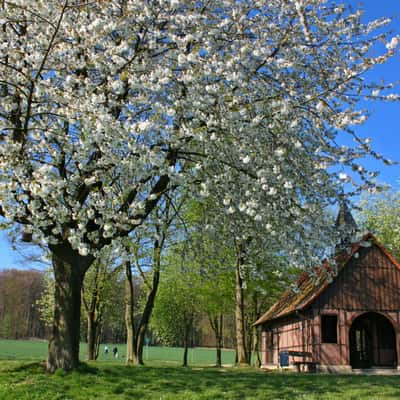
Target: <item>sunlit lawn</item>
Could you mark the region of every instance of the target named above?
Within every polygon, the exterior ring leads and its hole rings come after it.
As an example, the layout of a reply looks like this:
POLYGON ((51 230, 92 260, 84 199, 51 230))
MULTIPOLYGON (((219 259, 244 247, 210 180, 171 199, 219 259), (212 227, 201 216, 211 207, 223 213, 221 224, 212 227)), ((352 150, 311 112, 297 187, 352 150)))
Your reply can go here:
MULTIPOLYGON (((0 360, 45 360, 48 346, 47 341, 8 340, 0 339, 0 360)), ((158 361, 167 361, 178 365, 182 363, 183 353, 183 348, 151 346, 147 347, 145 346, 143 354, 144 360, 149 362, 158 361)), ((194 348, 189 350, 188 360, 191 365, 211 365, 215 363, 216 355, 214 349, 194 348)), ((101 345, 101 349, 98 360, 116 363, 123 363, 126 355, 126 345, 117 345, 119 355, 118 359, 113 358, 112 353, 113 344, 107 344, 109 351, 108 355, 104 355, 104 345, 101 345)), ((223 364, 233 364, 235 356, 234 351, 230 350, 223 350, 222 355, 223 364)), ((86 360, 86 344, 82 343, 80 347, 80 359, 86 360)))
POLYGON ((259 400, 272 399, 308 399, 312 400, 329 399, 351 400, 360 399, 400 399, 400 381, 398 377, 321 375, 282 373, 269 373, 253 369, 184 368, 175 366, 157 365, 142 367, 131 367, 103 362, 93 363, 70 374, 57 371, 54 375, 45 374, 41 364, 16 361, 5 361, 0 364, 0 399, 15 400, 56 400, 79 399, 83 400, 94 399, 98 400, 135 399, 179 400, 204 399, 255 399, 259 400))

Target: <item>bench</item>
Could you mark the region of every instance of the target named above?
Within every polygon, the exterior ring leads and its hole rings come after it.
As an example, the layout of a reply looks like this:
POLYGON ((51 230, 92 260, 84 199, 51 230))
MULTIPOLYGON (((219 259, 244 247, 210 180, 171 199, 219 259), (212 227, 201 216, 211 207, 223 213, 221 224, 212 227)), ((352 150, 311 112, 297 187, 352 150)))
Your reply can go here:
POLYGON ((312 353, 311 352, 295 351, 288 351, 288 355, 290 356, 305 357, 312 357, 312 353))
POLYGON ((318 362, 312 361, 312 352, 296 351, 282 351, 280 354, 281 366, 289 366, 289 356, 294 357, 301 357, 304 359, 300 360, 292 361, 292 363, 296 368, 298 372, 316 372, 318 362), (284 361, 284 363, 281 362, 284 361))
POLYGON ((307 372, 314 373, 317 371, 317 367, 318 363, 314 361, 296 361, 292 363, 296 366, 297 373, 298 372, 307 372))

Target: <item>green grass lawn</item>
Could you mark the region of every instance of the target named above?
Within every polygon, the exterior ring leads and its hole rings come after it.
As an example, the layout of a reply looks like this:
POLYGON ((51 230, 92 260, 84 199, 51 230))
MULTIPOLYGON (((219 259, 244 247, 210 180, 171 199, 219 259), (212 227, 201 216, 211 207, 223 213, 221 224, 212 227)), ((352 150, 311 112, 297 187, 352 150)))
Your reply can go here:
MULTIPOLYGON (((48 341, 5 340, 0 338, 0 360, 46 360, 48 341)), ((150 346, 144 348, 144 362, 151 362, 163 361, 178 365, 182 363, 183 353, 183 348, 150 346)), ((189 364, 194 365, 211 365, 215 363, 216 355, 215 350, 203 348, 194 348, 189 350, 188 359, 189 364)), ((115 359, 112 355, 112 349, 115 344, 107 344, 109 351, 108 355, 104 355, 104 345, 101 345, 101 349, 98 361, 117 363, 124 364, 126 353, 126 346, 118 344, 117 347, 119 351, 119 358, 115 359)), ((223 364, 233 364, 235 357, 234 351, 230 350, 223 350, 222 355, 223 364)), ((80 347, 80 356, 81 360, 86 360, 86 344, 82 343, 80 347)))
POLYGON ((229 368, 225 369, 207 368, 187 368, 167 366, 160 364, 142 367, 129 367, 105 362, 91 363, 74 372, 67 374, 57 371, 53 376, 45 373, 42 364, 17 361, 5 361, 0 363, 0 400, 122 400, 129 399, 180 400, 203 400, 207 399, 236 400, 242 399, 253 400, 277 399, 282 400, 304 399, 311 400, 349 400, 400 399, 400 381, 398 377, 321 375, 286 373, 269 373, 254 369, 245 369, 229 368))
MULTIPOLYGON (((0 400, 126 400, 130 399, 173 400, 242 400, 296 399, 309 400, 369 400, 400 399, 400 377, 392 376, 355 376, 347 375, 299 374, 287 372, 268 372, 251 368, 226 368, 220 369, 204 366, 214 361, 213 352, 195 348, 195 365, 185 368, 179 366, 181 349, 150 348, 148 365, 139 367, 126 367, 121 359, 115 360, 110 358, 84 364, 76 371, 67 374, 60 370, 51 376, 44 371, 44 363, 36 360, 44 360, 47 346, 45 342, 0 341, 0 400)), ((119 346, 123 354, 124 348, 119 346)), ((232 356, 230 351, 226 356, 232 356)))

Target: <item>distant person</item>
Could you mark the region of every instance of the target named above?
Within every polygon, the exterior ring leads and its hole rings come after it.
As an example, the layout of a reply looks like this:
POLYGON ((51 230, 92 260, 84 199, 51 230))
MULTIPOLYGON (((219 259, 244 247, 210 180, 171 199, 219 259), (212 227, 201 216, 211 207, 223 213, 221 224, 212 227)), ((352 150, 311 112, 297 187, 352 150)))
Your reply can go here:
POLYGON ((107 356, 109 352, 109 350, 107 344, 104 348, 104 354, 107 356))
POLYGON ((118 348, 115 346, 113 349, 113 356, 116 358, 118 358, 118 348))

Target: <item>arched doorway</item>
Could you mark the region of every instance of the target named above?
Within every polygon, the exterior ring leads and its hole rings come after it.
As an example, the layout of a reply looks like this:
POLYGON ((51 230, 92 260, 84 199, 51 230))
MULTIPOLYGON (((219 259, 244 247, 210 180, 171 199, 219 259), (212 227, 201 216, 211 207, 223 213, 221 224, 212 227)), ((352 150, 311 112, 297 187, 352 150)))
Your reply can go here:
POLYGON ((392 324, 389 319, 382 315, 377 313, 370 312, 361 315, 355 319, 350 329, 350 363, 353 368, 390 367, 397 367, 396 334, 392 324))

